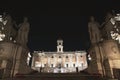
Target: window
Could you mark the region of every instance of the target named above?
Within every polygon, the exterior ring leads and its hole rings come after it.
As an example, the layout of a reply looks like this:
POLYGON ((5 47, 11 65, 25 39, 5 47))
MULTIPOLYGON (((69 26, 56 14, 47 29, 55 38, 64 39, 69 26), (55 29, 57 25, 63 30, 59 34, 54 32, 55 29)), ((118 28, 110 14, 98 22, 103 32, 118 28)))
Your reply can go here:
POLYGON ((73 67, 75 67, 75 64, 73 64, 73 67))
POLYGON ((61 45, 61 43, 58 44, 61 45))
POLYGON ((46 67, 46 64, 44 64, 44 67, 46 67))
POLYGON ((68 58, 68 56, 65 57, 68 58))
POLYGON ((61 58, 61 56, 58 57, 61 58))
POLYGON ((60 69, 61 68, 61 64, 58 64, 58 68, 60 69))
POLYGON ((54 58, 54 56, 50 57, 53 58, 54 58))
POLYGON ((53 64, 51 64, 51 67, 53 67, 53 64))
POLYGON ((68 67, 68 64, 66 64, 66 67, 68 67))
POLYGON ((42 65, 41 66, 40 62, 36 61, 35 63, 35 67, 41 67, 42 65))
POLYGON ((61 51, 61 48, 59 48, 59 51, 61 51))

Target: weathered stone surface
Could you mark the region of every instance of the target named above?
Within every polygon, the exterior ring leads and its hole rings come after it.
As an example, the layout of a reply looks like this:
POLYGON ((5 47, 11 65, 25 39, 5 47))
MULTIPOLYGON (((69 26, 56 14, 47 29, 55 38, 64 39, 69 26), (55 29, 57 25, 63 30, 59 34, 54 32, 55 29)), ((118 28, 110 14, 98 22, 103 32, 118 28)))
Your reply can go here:
POLYGON ((28 52, 29 52, 27 48, 23 48, 25 47, 12 43, 8 42, 1 42, 0 45, 1 52, 0 56, 0 60, 2 61, 1 65, 1 69, 4 69, 3 76, 4 77, 10 77, 15 75, 16 73, 21 74, 27 74, 33 71, 27 64, 26 61, 27 63, 27 56, 28 52))

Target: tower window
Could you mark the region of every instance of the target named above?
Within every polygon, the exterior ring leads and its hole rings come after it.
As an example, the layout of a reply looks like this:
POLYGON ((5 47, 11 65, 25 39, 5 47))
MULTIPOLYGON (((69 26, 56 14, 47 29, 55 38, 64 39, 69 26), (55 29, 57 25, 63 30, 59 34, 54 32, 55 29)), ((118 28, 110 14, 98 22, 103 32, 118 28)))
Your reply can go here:
POLYGON ((61 48, 59 48, 59 51, 61 51, 61 48))
POLYGON ((61 45, 61 43, 58 44, 61 45))

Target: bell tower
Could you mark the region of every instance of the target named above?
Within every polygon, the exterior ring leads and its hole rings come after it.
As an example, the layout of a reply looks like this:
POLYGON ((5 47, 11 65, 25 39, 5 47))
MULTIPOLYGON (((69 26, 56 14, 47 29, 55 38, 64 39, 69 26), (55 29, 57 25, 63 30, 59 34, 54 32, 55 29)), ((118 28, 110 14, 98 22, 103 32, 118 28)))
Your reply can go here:
POLYGON ((62 39, 58 39, 57 42, 57 52, 63 52, 63 40, 62 39))

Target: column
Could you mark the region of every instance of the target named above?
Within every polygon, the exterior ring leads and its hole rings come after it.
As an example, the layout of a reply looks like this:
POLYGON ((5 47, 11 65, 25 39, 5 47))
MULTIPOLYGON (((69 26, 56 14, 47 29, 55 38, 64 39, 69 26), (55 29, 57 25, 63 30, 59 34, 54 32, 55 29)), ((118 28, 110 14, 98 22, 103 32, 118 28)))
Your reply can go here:
POLYGON ((31 67, 35 67, 34 55, 32 59, 32 63, 31 67))
POLYGON ((72 67, 72 55, 70 55, 70 67, 72 67))
POLYGON ((76 62, 78 68, 78 55, 76 55, 76 62))
POLYGON ((48 55, 48 67, 51 67, 49 66, 50 62, 50 57, 48 55))
POLYGON ((54 54, 54 67, 56 67, 56 61, 57 63, 56 59, 57 60, 54 54))

